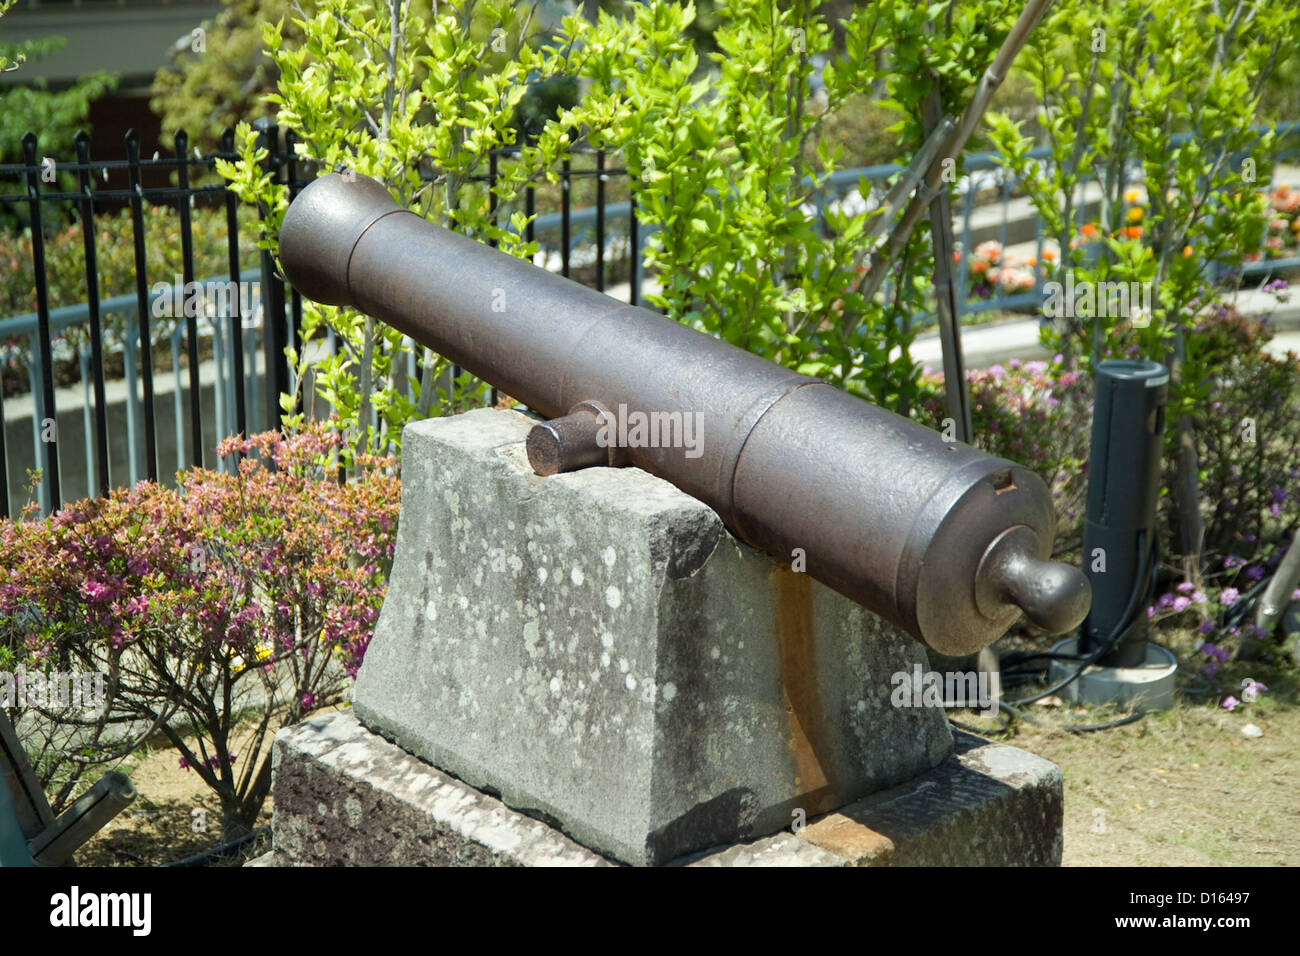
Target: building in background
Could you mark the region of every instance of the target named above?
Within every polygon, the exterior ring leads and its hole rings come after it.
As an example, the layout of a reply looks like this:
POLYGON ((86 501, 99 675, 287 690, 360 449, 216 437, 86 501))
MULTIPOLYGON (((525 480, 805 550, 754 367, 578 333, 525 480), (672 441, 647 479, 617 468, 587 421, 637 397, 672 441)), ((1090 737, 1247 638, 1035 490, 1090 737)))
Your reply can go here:
POLYGON ((19 0, 0 21, 0 38, 9 44, 55 36, 67 40, 62 49, 37 59, 29 59, 20 70, 0 74, 0 84, 30 83, 34 78, 43 78, 55 90, 90 72, 104 71, 121 76, 116 90, 93 102, 88 120, 92 130, 91 155, 121 156, 123 136, 129 128, 137 129, 147 156, 159 139, 160 121, 149 108, 150 88, 154 75, 178 44, 189 46, 193 31, 222 8, 221 0, 19 0))

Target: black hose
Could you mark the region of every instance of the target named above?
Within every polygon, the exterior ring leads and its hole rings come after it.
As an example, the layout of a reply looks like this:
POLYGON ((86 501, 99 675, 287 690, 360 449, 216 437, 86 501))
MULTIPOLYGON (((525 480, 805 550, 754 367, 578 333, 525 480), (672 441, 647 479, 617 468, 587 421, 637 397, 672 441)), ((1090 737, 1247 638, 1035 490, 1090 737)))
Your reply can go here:
POLYGON ((262 826, 240 837, 181 860, 163 864, 164 867, 198 867, 205 866, 214 860, 229 856, 242 847, 271 832, 271 826, 262 826))
MULTIPOLYGON (((1136 576, 1136 584, 1118 624, 1104 643, 1089 655, 1073 655, 1050 652, 1010 655, 1013 664, 1040 658, 1077 660, 1081 662, 1073 674, 1037 695, 1009 702, 999 700, 999 709, 1010 714, 1005 724, 994 730, 981 731, 949 719, 952 724, 962 730, 982 735, 989 733, 1001 734, 1009 730, 1013 718, 1018 718, 1039 726, 1043 724, 1019 708, 1026 704, 1033 703, 1057 692, 1075 681, 1093 664, 1112 649, 1119 640, 1134 624, 1140 597, 1145 592, 1149 603, 1155 588, 1154 570, 1157 557, 1158 542, 1153 536, 1150 546, 1142 545, 1143 557, 1136 576)), ((1074 733, 1081 733, 1113 728, 1135 722, 1147 714, 1140 706, 1137 711, 1122 718, 1098 724, 1086 725, 1056 725, 1061 729, 1074 733)), ((1030 676, 1026 674, 1013 674, 1007 676, 1014 677, 1030 676)))
POLYGON ((1153 537, 1151 546, 1143 548, 1143 560, 1135 579, 1141 583, 1134 588, 1119 623, 1105 642, 1083 660, 1073 674, 1044 691, 1034 696, 1010 702, 1013 707, 1035 702, 1053 694, 1077 680, 1089 666, 1111 651, 1120 638, 1133 626, 1137 607, 1140 602, 1140 596, 1145 589, 1149 600, 1154 587, 1154 577, 1153 572, 1157 545, 1153 537))

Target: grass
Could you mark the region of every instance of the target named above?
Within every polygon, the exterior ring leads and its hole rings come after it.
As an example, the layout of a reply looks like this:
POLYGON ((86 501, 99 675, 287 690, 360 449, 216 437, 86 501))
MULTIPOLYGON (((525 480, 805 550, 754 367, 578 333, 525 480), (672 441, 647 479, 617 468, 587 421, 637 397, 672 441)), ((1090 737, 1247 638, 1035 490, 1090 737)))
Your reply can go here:
MULTIPOLYGON (((1063 865, 1089 866, 1124 865, 1294 865, 1300 863, 1300 711, 1295 670, 1249 662, 1233 662, 1219 674, 1221 693, 1195 694, 1197 679, 1187 680, 1172 710, 1150 714, 1134 724, 1091 733, 1072 733, 1062 728, 1064 724, 1102 722, 1115 713, 1060 704, 1028 707, 1038 724, 1015 722, 1004 734, 989 736, 1047 758, 1060 766, 1064 777, 1065 809, 1063 865), (1248 677, 1264 682, 1270 691, 1230 712, 1219 704, 1248 677), (1241 732, 1249 723, 1259 727, 1263 736, 1250 738, 1241 732)), ((955 716, 964 723, 990 728, 995 722, 964 714, 955 716)), ((1013 696, 1029 696, 1029 689, 1017 686, 1013 696)))

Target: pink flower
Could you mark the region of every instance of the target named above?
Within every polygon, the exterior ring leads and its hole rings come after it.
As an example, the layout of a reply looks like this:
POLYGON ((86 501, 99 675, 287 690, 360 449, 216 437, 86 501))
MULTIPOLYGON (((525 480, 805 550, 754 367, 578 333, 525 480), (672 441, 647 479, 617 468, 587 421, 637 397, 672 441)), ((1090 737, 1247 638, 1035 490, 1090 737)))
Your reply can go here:
POLYGON ((1241 696, 1244 701, 1253 702, 1257 697, 1259 692, 1268 690, 1267 686, 1261 683, 1249 678, 1243 681, 1241 696))
POLYGON ((1235 697, 1228 695, 1222 702, 1221 707, 1230 711, 1234 710, 1241 702, 1235 697))
POLYGON ((102 602, 111 600, 114 595, 113 589, 101 582, 93 580, 88 580, 82 584, 81 591, 84 596, 91 602, 102 602))

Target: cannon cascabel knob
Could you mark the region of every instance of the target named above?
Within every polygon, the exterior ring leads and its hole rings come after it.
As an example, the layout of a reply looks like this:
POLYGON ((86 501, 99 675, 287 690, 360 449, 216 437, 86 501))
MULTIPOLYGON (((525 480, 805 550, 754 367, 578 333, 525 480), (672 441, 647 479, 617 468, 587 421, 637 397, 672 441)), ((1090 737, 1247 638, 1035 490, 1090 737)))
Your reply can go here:
POLYGON ((1053 635, 1071 631, 1081 623, 1090 606, 1091 588, 1085 575, 1078 568, 1037 557, 1042 545, 1031 530, 1022 526, 1008 529, 991 544, 978 572, 979 580, 977 587, 985 603, 998 601, 1019 607, 1034 625, 1053 635))

